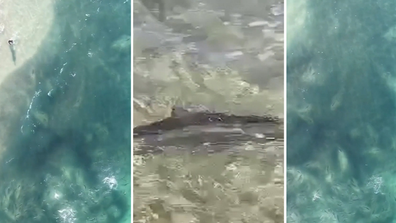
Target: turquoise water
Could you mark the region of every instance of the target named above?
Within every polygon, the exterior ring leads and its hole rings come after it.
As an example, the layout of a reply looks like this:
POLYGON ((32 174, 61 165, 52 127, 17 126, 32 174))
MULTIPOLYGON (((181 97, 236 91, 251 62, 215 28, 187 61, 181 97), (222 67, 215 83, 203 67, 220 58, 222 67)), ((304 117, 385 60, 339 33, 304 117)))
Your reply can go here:
POLYGON ((18 70, 0 86, 0 92, 6 92, 10 99, 3 109, 12 109, 12 115, 1 117, 2 128, 0 166, 0 218, 3 223, 14 222, 66 223, 93 222, 130 222, 131 196, 130 184, 131 180, 131 150, 130 101, 131 55, 130 48, 131 2, 90 0, 92 1, 60 0, 55 2, 55 8, 42 10, 55 10, 55 17, 51 29, 36 55, 18 70), (13 89, 9 86, 18 86, 13 89))
POLYGON ((298 3, 288 5, 288 14, 295 10, 300 2, 305 13, 296 14, 296 20, 301 19, 300 27, 292 27, 300 32, 288 40, 287 81, 288 113, 287 128, 288 148, 287 190, 288 222, 370 222, 375 223, 396 222, 395 207, 395 169, 395 101, 396 53, 394 29, 396 22, 394 1, 369 1, 361 2, 352 0, 344 1, 311 2, 297 1, 298 3))

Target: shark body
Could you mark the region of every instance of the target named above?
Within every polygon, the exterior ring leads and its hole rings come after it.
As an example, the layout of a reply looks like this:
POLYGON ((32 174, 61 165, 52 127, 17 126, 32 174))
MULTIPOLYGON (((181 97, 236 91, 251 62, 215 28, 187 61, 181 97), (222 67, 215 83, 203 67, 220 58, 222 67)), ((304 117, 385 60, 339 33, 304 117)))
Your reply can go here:
POLYGON ((241 116, 223 113, 211 112, 207 110, 199 109, 188 110, 175 106, 172 110, 171 117, 146 125, 138 126, 133 129, 134 135, 134 145, 136 142, 134 153, 137 154, 152 153, 175 149, 180 150, 215 152, 223 151, 237 145, 241 145, 248 142, 263 143, 283 139, 283 120, 276 117, 268 116, 241 116))

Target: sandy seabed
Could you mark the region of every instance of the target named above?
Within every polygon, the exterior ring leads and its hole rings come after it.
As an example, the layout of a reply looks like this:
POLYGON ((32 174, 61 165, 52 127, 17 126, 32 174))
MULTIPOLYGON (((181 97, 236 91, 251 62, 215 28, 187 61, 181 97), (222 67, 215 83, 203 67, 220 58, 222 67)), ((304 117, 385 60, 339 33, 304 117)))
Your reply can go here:
POLYGON ((34 80, 34 69, 26 65, 30 59, 32 59, 42 45, 45 40, 52 25, 54 16, 54 0, 22 0, 18 1, 6 0, 0 0, 0 96, 0 153, 5 150, 4 140, 10 135, 9 128, 13 122, 18 118, 19 112, 19 108, 29 103, 28 98, 28 93, 33 90, 34 80), (13 40, 13 46, 9 45, 8 40, 13 40))
POLYGON ((19 68, 29 59, 33 57, 45 39, 51 27, 54 16, 54 1, 50 0, 23 0, 19 1, 5 0, 0 0, 0 71, 0 84, 4 81, 7 76, 19 68), (13 46, 8 45, 8 40, 13 40, 14 42, 13 46), (12 49, 13 48, 15 52, 15 60, 13 60, 12 49))

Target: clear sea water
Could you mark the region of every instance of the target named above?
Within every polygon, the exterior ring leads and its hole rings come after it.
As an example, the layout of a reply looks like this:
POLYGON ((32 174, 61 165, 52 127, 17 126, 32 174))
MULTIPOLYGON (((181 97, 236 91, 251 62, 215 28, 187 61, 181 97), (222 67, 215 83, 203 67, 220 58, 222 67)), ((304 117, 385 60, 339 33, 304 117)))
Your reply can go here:
MULTIPOLYGON (((144 0, 135 0, 134 5, 134 61, 133 115, 134 127, 169 117, 172 106, 202 106, 214 111, 237 115, 269 115, 283 117, 283 67, 284 63, 283 0, 273 0, 260 1, 218 0, 175 0, 165 1, 165 21, 156 1, 144 0)), ((225 222, 283 222, 284 211, 283 180, 283 139, 268 144, 251 140, 239 140, 230 134, 223 134, 221 139, 230 140, 226 143, 218 143, 218 147, 225 148, 222 152, 211 154, 205 152, 216 147, 216 143, 208 148, 204 137, 198 134, 189 137, 170 140, 175 143, 170 145, 163 144, 157 151, 162 149, 163 153, 135 155, 133 165, 134 222, 141 223, 201 222, 206 223, 225 222)), ((150 141, 143 142, 139 138, 133 142, 135 150, 143 150, 150 141)))
POLYGON ((396 167, 394 162, 396 153, 395 140, 396 62, 395 32, 396 22, 394 1, 369 1, 361 2, 352 0, 344 1, 299 1, 288 4, 288 20, 296 22, 288 28, 287 63, 287 97, 288 103, 287 118, 287 190, 288 222, 341 222, 345 223, 362 222, 383 223, 396 221, 395 209, 396 205, 395 176, 396 167))
POLYGON ((9 101, 2 109, 10 109, 9 116, 1 117, 2 133, 0 164, 0 221, 6 223, 23 222, 58 223, 78 223, 95 222, 102 223, 131 222, 131 184, 131 149, 130 102, 131 54, 130 50, 131 38, 131 1, 73 0, 57 0, 54 7, 41 10, 54 10, 56 15, 49 33, 36 55, 0 86, 2 97, 8 96, 9 101))

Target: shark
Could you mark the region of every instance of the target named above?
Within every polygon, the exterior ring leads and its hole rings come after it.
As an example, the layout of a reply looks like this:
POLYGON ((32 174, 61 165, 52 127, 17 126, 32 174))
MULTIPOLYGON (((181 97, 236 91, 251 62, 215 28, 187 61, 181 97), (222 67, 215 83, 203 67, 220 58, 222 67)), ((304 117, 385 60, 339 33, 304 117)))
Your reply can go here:
POLYGON ((284 138, 283 133, 283 119, 269 115, 257 116, 252 115, 246 116, 236 115, 225 113, 209 111, 210 110, 200 107, 192 107, 186 108, 178 106, 173 106, 170 116, 162 120, 144 125, 138 126, 133 129, 134 145, 134 154, 156 153, 168 150, 187 150, 194 153, 203 151, 211 153, 225 151, 238 145, 242 145, 249 142, 264 144, 271 141, 281 140, 284 138))

